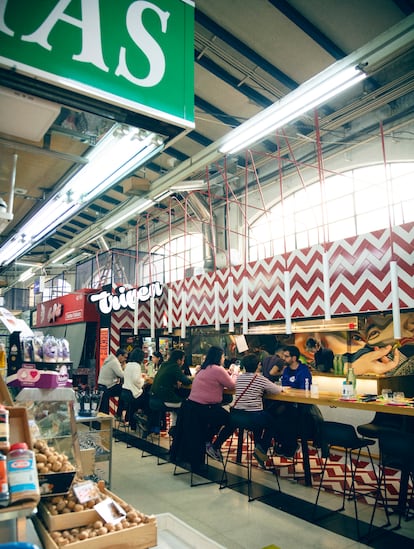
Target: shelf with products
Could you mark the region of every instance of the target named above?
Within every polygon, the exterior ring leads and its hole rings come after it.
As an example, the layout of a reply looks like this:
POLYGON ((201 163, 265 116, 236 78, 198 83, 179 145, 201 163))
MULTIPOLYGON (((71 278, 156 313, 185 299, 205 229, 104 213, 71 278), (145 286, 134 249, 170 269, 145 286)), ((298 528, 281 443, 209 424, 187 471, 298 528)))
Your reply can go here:
MULTIPOLYGON (((392 392, 401 391, 405 393, 405 396, 414 397, 414 375, 386 376, 387 375, 375 376, 361 375, 363 376, 356 376, 356 391, 360 394, 375 394, 380 395, 383 389, 388 389, 392 392)), ((320 391, 334 392, 341 394, 343 382, 345 381, 346 377, 342 375, 312 371, 313 383, 317 382, 320 391)))

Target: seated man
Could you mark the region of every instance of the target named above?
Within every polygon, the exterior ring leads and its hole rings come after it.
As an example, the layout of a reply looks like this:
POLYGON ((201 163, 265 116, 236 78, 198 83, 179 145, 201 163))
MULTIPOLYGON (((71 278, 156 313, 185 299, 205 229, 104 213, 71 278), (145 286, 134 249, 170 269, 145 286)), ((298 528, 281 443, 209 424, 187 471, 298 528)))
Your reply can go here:
POLYGON ((176 426, 177 414, 170 409, 179 409, 184 399, 178 393, 178 389, 183 385, 191 385, 191 378, 185 376, 182 370, 185 359, 185 354, 183 350, 174 349, 171 353, 167 361, 162 363, 153 381, 150 392, 149 406, 155 413, 151 414, 150 423, 151 428, 159 427, 160 410, 167 407, 170 411, 170 429, 176 426))
MULTIPOLYGON (((298 449, 297 441, 299 434, 299 429, 301 418, 301 411, 296 403, 277 403, 279 404, 269 409, 273 414, 277 422, 277 438, 278 442, 275 448, 276 455, 293 458, 298 449)), ((300 351, 296 346, 290 345, 283 348, 283 357, 286 363, 282 376, 282 386, 300 389, 305 389, 307 379, 310 388, 312 381, 312 376, 308 366, 299 361, 300 351)))
POLYGON ((124 377, 124 371, 123 369, 127 361, 128 353, 123 349, 117 349, 115 356, 111 354, 105 360, 100 370, 98 380, 98 389, 103 392, 100 407, 100 412, 107 414, 109 414, 109 401, 111 397, 121 397, 122 385, 120 382, 124 377))

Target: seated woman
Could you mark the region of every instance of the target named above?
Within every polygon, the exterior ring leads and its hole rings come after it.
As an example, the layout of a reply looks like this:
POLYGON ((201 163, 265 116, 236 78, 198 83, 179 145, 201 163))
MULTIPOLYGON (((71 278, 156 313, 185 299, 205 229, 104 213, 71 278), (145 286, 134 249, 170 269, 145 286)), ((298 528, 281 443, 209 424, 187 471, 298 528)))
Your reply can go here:
POLYGON ((220 451, 222 443, 229 437, 228 430, 223 428, 228 427, 230 422, 230 413, 222 407, 223 395, 223 390, 226 388, 231 390, 235 388, 235 382, 224 367, 225 354, 222 348, 213 346, 208 351, 205 359, 193 381, 191 391, 188 399, 191 404, 196 407, 196 412, 199 419, 206 427, 206 451, 211 458, 222 461, 222 456, 220 451))
POLYGON ((236 382, 236 391, 234 404, 231 413, 231 420, 230 429, 234 430, 237 426, 253 431, 255 444, 254 456, 259 463, 263 468, 267 459, 267 452, 276 429, 274 418, 268 412, 263 409, 263 398, 264 394, 279 394, 282 390, 281 386, 276 385, 258 372, 259 359, 257 355, 253 354, 243 356, 242 365, 245 372, 239 375, 236 382))
POLYGON ((124 372, 124 378, 120 400, 120 407, 124 416, 125 422, 129 424, 132 430, 136 430, 136 423, 135 414, 138 409, 142 409, 146 413, 148 409, 148 400, 146 394, 143 390, 144 380, 141 367, 145 354, 140 348, 134 348, 130 354, 124 372))

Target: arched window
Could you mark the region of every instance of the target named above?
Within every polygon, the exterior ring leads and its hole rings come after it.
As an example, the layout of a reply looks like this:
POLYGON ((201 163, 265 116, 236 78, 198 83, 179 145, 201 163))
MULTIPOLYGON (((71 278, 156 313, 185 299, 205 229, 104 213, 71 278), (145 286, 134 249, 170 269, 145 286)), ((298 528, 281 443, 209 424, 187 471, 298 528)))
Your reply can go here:
POLYGON ((142 276, 143 284, 147 284, 151 282, 158 281, 165 283, 171 282, 182 279, 193 274, 203 268, 204 261, 203 252, 203 238, 202 234, 191 234, 175 238, 167 242, 152 249, 150 255, 143 265, 143 271, 142 276))
POLYGON ((383 164, 355 169, 326 178, 322 189, 319 182, 314 183, 293 193, 274 206, 269 212, 260 216, 251 226, 249 233, 249 262, 267 257, 329 241, 335 241, 384 228, 414 221, 414 187, 413 183, 414 163, 394 163, 388 164, 385 171, 383 164))

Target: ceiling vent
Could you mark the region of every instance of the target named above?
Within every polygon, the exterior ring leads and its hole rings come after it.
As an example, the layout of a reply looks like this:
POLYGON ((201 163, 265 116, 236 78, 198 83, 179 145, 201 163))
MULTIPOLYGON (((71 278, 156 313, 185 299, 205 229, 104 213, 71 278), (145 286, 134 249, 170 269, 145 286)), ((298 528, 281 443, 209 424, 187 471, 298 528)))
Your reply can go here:
POLYGON ((36 142, 42 141, 43 137, 57 117, 60 112, 60 106, 54 103, 22 93, 0 87, 0 132, 2 133, 36 142))

